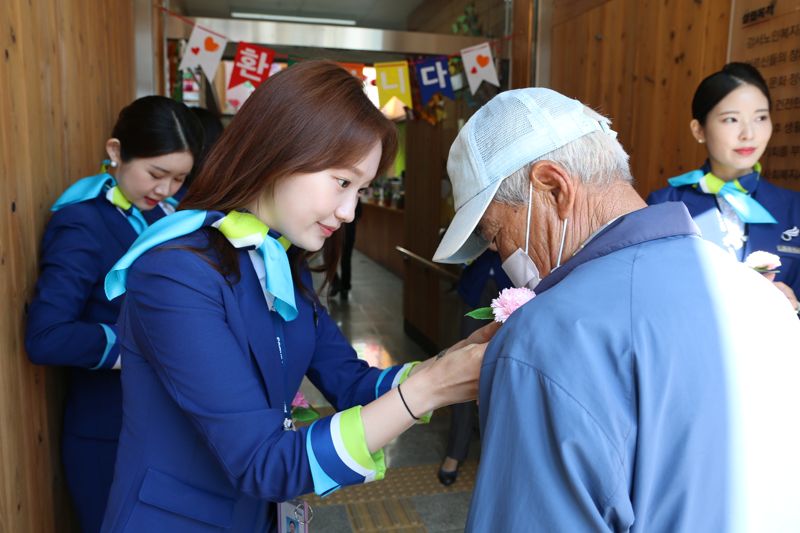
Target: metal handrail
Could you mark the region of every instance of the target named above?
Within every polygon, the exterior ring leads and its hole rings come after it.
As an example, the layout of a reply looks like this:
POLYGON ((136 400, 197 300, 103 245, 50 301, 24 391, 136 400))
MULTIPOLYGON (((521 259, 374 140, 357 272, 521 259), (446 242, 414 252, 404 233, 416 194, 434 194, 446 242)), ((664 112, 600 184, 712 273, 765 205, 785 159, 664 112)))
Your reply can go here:
POLYGON ((455 274, 435 263, 401 246, 396 246, 395 249, 406 258, 412 259, 420 263, 427 268, 431 269, 441 276, 452 281, 459 281, 459 276, 455 274))

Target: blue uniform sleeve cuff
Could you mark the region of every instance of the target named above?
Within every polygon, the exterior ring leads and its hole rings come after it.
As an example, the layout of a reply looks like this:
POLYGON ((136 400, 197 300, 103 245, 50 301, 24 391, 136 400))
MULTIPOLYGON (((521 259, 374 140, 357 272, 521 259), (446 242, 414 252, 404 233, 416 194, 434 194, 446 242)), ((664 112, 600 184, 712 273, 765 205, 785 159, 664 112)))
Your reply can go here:
POLYGON ((116 327, 100 323, 100 324, 104 332, 106 339, 106 347, 100 360, 96 366, 91 368, 92 370, 103 369, 109 369, 114 367, 117 361, 118 349, 117 342, 116 327))
MULTIPOLYGON (((376 399, 405 381, 409 376, 414 367, 421 363, 418 361, 407 363, 403 365, 394 366, 383 370, 378 379, 375 387, 376 399)), ((418 424, 424 424, 430 422, 433 413, 432 411, 424 414, 419 417, 418 424)))
POLYGON ((370 453, 367 446, 360 412, 362 406, 356 406, 331 416, 317 421, 309 428, 306 437, 306 450, 308 457, 316 494, 324 496, 333 492, 341 487, 383 479, 386 469, 383 451, 379 450, 374 453, 370 453))
POLYGON ((406 363, 408 364, 394 366, 384 369, 378 377, 375 387, 375 399, 388 392, 406 379, 411 371, 419 362, 406 363))

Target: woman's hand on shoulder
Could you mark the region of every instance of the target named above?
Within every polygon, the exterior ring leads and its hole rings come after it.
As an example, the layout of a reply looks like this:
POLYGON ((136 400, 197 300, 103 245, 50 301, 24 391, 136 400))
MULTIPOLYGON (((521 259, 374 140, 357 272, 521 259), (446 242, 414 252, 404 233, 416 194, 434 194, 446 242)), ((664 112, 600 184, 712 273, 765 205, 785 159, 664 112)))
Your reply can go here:
POLYGON ((796 311, 798 311, 798 299, 791 287, 782 282, 774 282, 774 286, 784 294, 789 301, 792 307, 796 311))
POLYGON ((424 401, 425 405, 419 405, 420 412, 427 412, 448 405, 469 401, 477 398, 480 372, 487 343, 465 343, 463 340, 459 347, 454 347, 444 353, 417 366, 412 374, 403 385, 404 390, 408 389, 412 396, 424 401))

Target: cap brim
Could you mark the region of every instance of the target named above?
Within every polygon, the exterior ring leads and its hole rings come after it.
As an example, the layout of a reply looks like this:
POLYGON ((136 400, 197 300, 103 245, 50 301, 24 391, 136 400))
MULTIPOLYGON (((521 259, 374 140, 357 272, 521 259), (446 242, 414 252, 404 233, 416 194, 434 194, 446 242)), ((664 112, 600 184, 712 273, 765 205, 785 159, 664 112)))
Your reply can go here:
POLYGON ((489 242, 476 235, 474 231, 497 191, 503 180, 497 180, 467 202, 458 210, 443 237, 433 257, 433 261, 444 263, 461 263, 469 261, 477 257, 488 248, 489 242))

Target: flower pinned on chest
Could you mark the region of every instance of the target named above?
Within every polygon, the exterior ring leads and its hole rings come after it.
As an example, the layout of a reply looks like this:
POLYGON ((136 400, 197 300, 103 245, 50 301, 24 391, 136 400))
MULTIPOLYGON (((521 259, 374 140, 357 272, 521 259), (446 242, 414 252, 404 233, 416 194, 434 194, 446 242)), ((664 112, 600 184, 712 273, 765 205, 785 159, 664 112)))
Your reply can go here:
POLYGON ((744 262, 745 265, 768 278, 770 281, 774 281, 775 275, 780 272, 781 262, 780 257, 774 254, 764 251, 755 251, 748 255, 744 262))
POLYGON ((308 402, 305 398, 302 392, 298 391, 291 403, 292 411, 292 417, 296 423, 309 423, 314 421, 320 417, 320 415, 308 402))
POLYGON ((535 293, 531 290, 523 287, 524 288, 508 288, 504 289, 499 293, 498 297, 492 300, 490 307, 485 307, 476 309, 466 314, 469 317, 480 320, 493 320, 500 323, 504 323, 511 315, 516 310, 535 297, 535 293))

